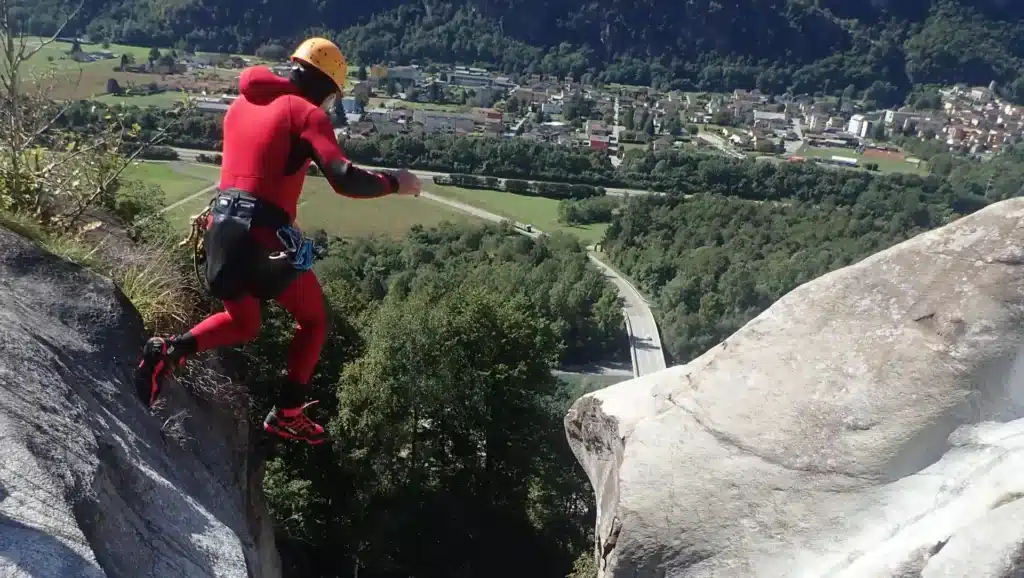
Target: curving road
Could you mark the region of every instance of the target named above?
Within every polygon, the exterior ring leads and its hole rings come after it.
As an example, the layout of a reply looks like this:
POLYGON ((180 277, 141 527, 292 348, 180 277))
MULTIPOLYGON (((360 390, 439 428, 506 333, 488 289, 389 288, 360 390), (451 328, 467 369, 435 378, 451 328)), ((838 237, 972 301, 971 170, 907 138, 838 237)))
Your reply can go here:
MULTIPOLYGON (((665 358, 656 321, 648 303, 631 283, 591 253, 589 257, 616 287, 624 302, 623 311, 629 338, 634 376, 640 376, 656 372, 666 368, 665 358)), ((449 199, 423 191, 420 196, 487 220, 498 222, 511 220, 501 216, 458 201, 449 199)), ((516 226, 517 231, 524 235, 535 238, 544 233, 534 227, 531 232, 516 226)))

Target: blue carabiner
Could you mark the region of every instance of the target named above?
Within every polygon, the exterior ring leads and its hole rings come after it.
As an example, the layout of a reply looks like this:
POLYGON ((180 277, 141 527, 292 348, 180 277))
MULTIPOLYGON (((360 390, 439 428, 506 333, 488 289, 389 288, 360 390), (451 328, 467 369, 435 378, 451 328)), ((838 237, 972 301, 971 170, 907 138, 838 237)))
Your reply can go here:
POLYGON ((278 229, 277 236, 284 247, 286 252, 289 256, 290 263, 297 269, 301 271, 309 270, 312 266, 313 259, 312 250, 312 241, 304 236, 298 229, 291 225, 287 225, 278 229))

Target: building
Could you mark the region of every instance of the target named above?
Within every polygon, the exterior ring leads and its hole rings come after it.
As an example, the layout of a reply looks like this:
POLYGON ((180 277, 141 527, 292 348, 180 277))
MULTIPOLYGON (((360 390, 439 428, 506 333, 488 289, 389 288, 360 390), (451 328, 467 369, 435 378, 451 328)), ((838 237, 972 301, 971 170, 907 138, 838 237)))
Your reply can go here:
POLYGON ((773 112, 768 112, 757 110, 753 111, 754 121, 754 126, 760 128, 781 129, 787 127, 787 117, 785 113, 773 112))
POLYGON ((539 92, 528 89, 519 88, 514 90, 510 93, 510 98, 514 98, 524 104, 533 103, 543 103, 549 101, 549 96, 543 92, 539 92))
POLYGON ((397 66, 386 69, 386 78, 409 83, 418 83, 423 79, 424 75, 422 71, 416 66, 397 66))
POLYGON ((851 117, 847 127, 847 132, 848 132, 859 137, 865 137, 867 134, 871 124, 862 114, 856 114, 851 117))
POLYGON ((478 107, 471 110, 471 115, 475 124, 483 127, 484 132, 493 133, 499 133, 503 128, 503 120, 504 116, 502 112, 491 108, 482 108, 478 107))
POLYGON ((376 123, 386 121, 390 119, 389 109, 384 108, 377 108, 366 111, 366 120, 376 123))
POLYGON ((350 97, 345 97, 340 100, 340 104, 345 114, 363 113, 363 106, 356 98, 350 97))
POLYGON ((991 100, 993 95, 991 89, 984 87, 974 87, 969 91, 970 98, 976 101, 987 102, 991 100))
POLYGON ((829 116, 820 114, 812 113, 808 118, 808 130, 815 132, 821 132, 826 128, 826 124, 829 116))
POLYGON ((422 124, 426 133, 433 134, 467 134, 474 132, 475 124, 472 116, 466 114, 427 110, 415 110, 413 114, 413 120, 422 124))
POLYGON ((455 71, 448 74, 448 82, 453 85, 465 87, 490 87, 493 83, 491 77, 485 73, 469 71, 455 71))
POLYGON ((543 113, 551 115, 562 114, 563 108, 563 102, 561 98, 557 99, 553 99, 543 103, 542 102, 541 109, 543 113))
POLYGON ((369 99, 372 95, 372 87, 370 81, 362 81, 355 84, 351 89, 346 92, 355 98, 364 98, 369 99))
POLYGON ((608 150, 610 147, 610 136, 605 136, 593 135, 589 137, 589 145, 592 150, 608 150))
POLYGON ((491 123, 495 122, 500 123, 503 121, 503 114, 498 110, 490 108, 482 108, 478 107, 472 109, 471 114, 474 122, 481 124, 491 123))
POLYGON ((611 133, 611 129, 603 121, 597 120, 588 120, 586 127, 586 133, 588 137, 608 137, 611 133))

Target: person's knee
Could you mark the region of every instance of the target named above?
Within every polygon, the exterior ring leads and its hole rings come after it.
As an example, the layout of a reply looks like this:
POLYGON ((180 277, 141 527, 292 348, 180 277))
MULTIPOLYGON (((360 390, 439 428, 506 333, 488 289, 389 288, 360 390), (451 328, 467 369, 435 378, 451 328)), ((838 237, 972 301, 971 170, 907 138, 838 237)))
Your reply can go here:
POLYGON ((303 331, 308 332, 311 338, 321 343, 325 341, 330 328, 329 319, 322 310, 316 314, 308 316, 298 322, 303 331))

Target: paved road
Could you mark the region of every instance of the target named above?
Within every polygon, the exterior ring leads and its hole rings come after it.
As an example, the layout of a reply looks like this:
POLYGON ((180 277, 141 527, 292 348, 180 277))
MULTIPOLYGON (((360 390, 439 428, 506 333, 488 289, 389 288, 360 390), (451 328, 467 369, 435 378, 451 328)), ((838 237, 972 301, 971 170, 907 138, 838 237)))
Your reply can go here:
MULTIPOLYGON (((646 190, 619 188, 605 188, 607 195, 614 196, 647 195, 664 195, 667 193, 646 190)), ((209 155, 220 154, 216 151, 208 151, 170 147, 178 153, 180 160, 188 162, 196 162, 197 156, 201 154, 209 155)), ((446 176, 451 173, 438 172, 419 170, 413 170, 412 172, 422 178, 432 178, 435 176, 446 176)), ((365 168, 373 170, 378 170, 388 168, 368 165, 359 165, 365 168)), ((499 178, 499 183, 504 183, 505 179, 499 178)))
POLYGON ((626 319, 635 375, 642 376, 662 370, 666 368, 666 362, 658 328, 649 304, 632 284, 591 253, 590 258, 604 273, 607 278, 615 284, 624 302, 623 310, 626 319))
MULTIPOLYGON (((641 376, 667 368, 656 321, 648 303, 634 286, 594 255, 590 254, 590 258, 616 287, 624 302, 623 310, 626 321, 627 331, 630 341, 634 375, 641 376)), ((496 222, 509 220, 499 215, 456 201, 423 191, 422 197, 447 205, 478 217, 496 222)), ((534 228, 529 232, 517 226, 517 231, 533 239, 544 233, 534 228)))

